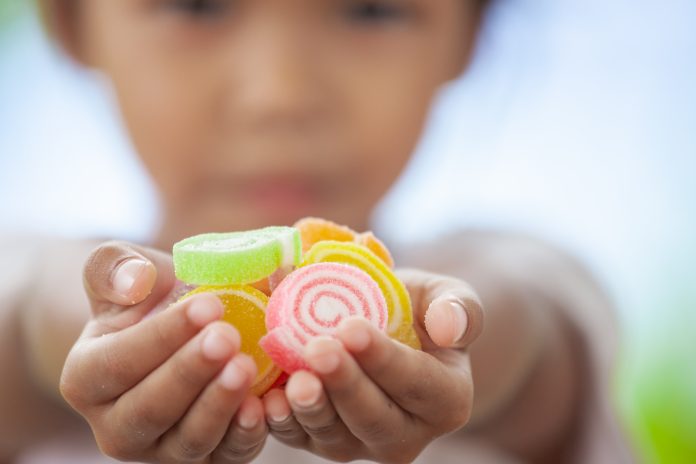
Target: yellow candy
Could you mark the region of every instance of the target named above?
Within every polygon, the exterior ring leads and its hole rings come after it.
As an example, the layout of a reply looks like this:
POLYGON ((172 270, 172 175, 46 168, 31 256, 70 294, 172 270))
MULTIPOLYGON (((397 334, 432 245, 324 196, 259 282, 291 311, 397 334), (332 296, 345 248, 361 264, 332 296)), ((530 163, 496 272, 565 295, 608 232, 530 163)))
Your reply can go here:
POLYGON ((394 266, 394 262, 390 252, 381 240, 380 240, 371 232, 365 232, 355 236, 354 242, 362 245, 368 248, 387 264, 388 267, 393 268, 394 266))
POLYGON ((257 376, 250 389, 251 393, 257 396, 263 395, 278 378, 282 372, 271 360, 258 344, 259 340, 267 333, 265 322, 265 309, 269 298, 262 292, 250 286, 231 285, 222 287, 216 286, 205 286, 199 287, 183 296, 182 299, 201 293, 212 293, 219 297, 225 309, 224 315, 222 320, 231 324, 239 331, 241 338, 241 352, 251 356, 256 364, 258 371, 257 376))
POLYGON ((340 225, 331 221, 319 218, 311 217, 307 217, 296 222, 293 227, 297 228, 300 232, 303 252, 307 251, 316 243, 323 240, 346 241, 353 241, 357 233, 346 226, 340 225))
POLYGON ((358 233, 346 226, 340 225, 331 221, 323 219, 311 217, 307 217, 296 222, 294 227, 298 229, 301 237, 303 252, 308 251, 316 243, 323 241, 353 242, 365 246, 373 252, 387 264, 390 268, 394 268, 394 262, 390 253, 384 244, 371 232, 358 233))
POLYGON ((311 249, 305 254, 302 266, 323 262, 335 262, 353 265, 363 270, 377 282, 386 300, 389 318, 386 332, 393 338, 407 345, 417 349, 421 348, 419 340, 413 327, 412 307, 409 295, 404 285, 382 259, 370 250, 361 245, 349 242, 329 241, 320 241, 313 245, 311 249))

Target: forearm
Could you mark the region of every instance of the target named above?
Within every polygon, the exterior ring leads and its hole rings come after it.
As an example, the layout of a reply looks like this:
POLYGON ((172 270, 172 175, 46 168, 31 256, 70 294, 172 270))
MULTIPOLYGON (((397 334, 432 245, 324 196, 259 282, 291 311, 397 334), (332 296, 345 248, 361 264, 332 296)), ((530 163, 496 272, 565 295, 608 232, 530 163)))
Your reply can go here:
POLYGON ((43 247, 40 259, 40 265, 35 267, 31 277, 32 287, 23 299, 20 311, 21 333, 24 341, 26 356, 29 368, 39 388, 57 402, 63 404, 59 389, 59 382, 64 362, 68 353, 79 336, 90 315, 89 304, 84 292, 82 280, 82 269, 87 258, 98 242, 84 241, 64 241, 43 247))
MULTIPOLYGON (((529 293, 513 302, 501 304, 491 297, 487 315, 488 325, 480 339, 471 349, 472 367, 476 394, 472 420, 465 431, 497 445, 528 462, 557 462, 567 445, 576 419, 581 393, 579 386, 583 384, 584 358, 576 329, 566 318, 561 309, 552 304, 542 296, 528 290, 520 289, 529 293)), ((482 298, 485 306, 485 292, 482 298)))
POLYGON ((60 261, 48 266, 45 258, 66 258, 65 253, 75 251, 71 246, 55 246, 35 240, 19 240, 7 239, 2 242, 9 245, 1 251, 5 259, 0 270, 0 297, 2 302, 0 308, 0 428, 0 458, 4 458, 58 430, 62 430, 73 416, 64 406, 57 392, 57 381, 64 357, 74 340, 72 333, 78 333, 84 320, 73 316, 81 309, 71 308, 74 302, 72 298, 64 298, 70 294, 78 294, 79 288, 73 289, 63 294, 53 294, 51 286, 46 286, 46 280, 55 279, 54 285, 81 286, 80 277, 74 278, 71 274, 73 266, 61 267, 60 261), (49 279, 45 272, 53 274, 49 279))
POLYGON ((574 322, 566 316, 566 309, 551 299, 549 294, 560 289, 549 290, 543 282, 551 283, 547 275, 548 263, 538 257, 511 254, 506 258, 502 256, 472 260, 461 268, 460 276, 468 280, 477 290, 486 310, 484 330, 479 340, 471 346, 471 358, 476 392, 472 420, 466 431, 499 445, 516 456, 535 462, 548 460, 561 450, 574 423, 580 393, 582 354, 574 322), (526 259, 529 269, 522 266, 518 269, 505 259, 526 259))
POLYGON ((604 299, 587 297, 599 293, 596 287, 569 259, 551 248, 525 238, 471 233, 443 240, 450 246, 434 253, 428 249, 431 260, 420 258, 420 262, 428 262, 431 269, 459 277, 469 282, 477 291, 485 309, 484 331, 470 349, 475 389, 475 398, 472 420, 463 433, 477 437, 527 461, 557 460, 560 453, 567 452, 579 421, 579 410, 586 402, 586 393, 596 387, 586 373, 590 372, 589 360, 597 356, 587 347, 594 343, 597 328, 587 323, 593 320, 607 321, 610 309, 604 299))

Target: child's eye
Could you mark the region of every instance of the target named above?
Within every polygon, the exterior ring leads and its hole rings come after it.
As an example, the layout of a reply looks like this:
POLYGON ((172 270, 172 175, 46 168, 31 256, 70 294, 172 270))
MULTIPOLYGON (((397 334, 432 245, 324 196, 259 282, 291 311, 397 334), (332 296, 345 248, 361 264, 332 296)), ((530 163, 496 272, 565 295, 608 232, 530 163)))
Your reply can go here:
POLYGON ((350 20, 358 22, 377 23, 398 19, 405 15, 405 9, 393 4, 389 2, 376 0, 370 1, 351 1, 346 8, 346 12, 350 20))
POLYGON ((233 1, 231 0, 168 0, 166 6, 173 11, 191 16, 197 18, 215 18, 221 16, 226 13, 232 5, 233 1))

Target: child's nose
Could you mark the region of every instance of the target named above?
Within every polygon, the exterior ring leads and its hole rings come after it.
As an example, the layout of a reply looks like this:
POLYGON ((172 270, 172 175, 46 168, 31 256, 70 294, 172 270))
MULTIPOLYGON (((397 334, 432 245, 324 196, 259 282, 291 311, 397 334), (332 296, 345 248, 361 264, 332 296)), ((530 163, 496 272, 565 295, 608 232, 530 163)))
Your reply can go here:
POLYGON ((249 46, 237 48, 238 55, 233 58, 234 76, 232 84, 236 109, 240 119, 257 128, 288 127, 296 128, 302 126, 313 125, 326 117, 327 99, 327 84, 322 76, 321 59, 313 52, 314 46, 304 38, 300 31, 274 30, 268 25, 247 38, 249 46))

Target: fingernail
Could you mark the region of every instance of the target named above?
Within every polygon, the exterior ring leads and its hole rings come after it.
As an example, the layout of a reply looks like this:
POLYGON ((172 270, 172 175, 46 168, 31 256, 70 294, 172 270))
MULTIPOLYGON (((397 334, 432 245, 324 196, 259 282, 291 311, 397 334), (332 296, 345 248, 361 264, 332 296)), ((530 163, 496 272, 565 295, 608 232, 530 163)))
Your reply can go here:
POLYGON ((193 299, 190 304, 187 313, 188 318, 198 326, 202 327, 213 321, 218 320, 222 317, 224 311, 220 301, 213 301, 212 298, 202 298, 198 297, 193 299))
POLYGON ((232 390, 236 390, 241 389, 243 385, 247 382, 248 376, 247 372, 233 360, 234 361, 229 362, 220 374, 220 382, 225 389, 232 390))
POLYGON ((272 421, 277 423, 280 424, 281 422, 285 422, 290 416, 290 412, 285 412, 278 411, 274 413, 269 413, 270 416, 272 421))
POLYGON ((141 259, 137 258, 133 258, 125 261, 118 266, 114 271, 112 279, 112 287, 115 292, 126 298, 132 298, 131 294, 135 283, 148 266, 148 263, 141 259))
POLYGON ((311 368, 315 371, 321 374, 328 374, 336 370, 340 362, 340 358, 336 350, 337 347, 331 345, 337 345, 338 341, 331 339, 325 340, 316 340, 307 345, 306 355, 306 359, 311 368))
POLYGON ((290 414, 288 413, 279 413, 281 412, 274 414, 270 414, 270 417, 273 422, 277 423, 281 423, 285 421, 289 418, 290 414))
MULTIPOLYGON (((310 409, 316 405, 321 397, 322 385, 316 377, 312 376, 307 379, 306 378, 301 389, 293 394, 293 403, 300 408, 305 409, 310 409)), ((290 395, 289 390, 287 395, 290 395)))
POLYGON ((202 351, 205 357, 211 360, 223 360, 231 355, 235 348, 235 344, 233 340, 231 340, 229 336, 224 334, 220 330, 212 329, 211 328, 205 336, 202 343, 202 351))
POLYGON ((454 329, 454 335, 453 342, 455 343, 460 341, 463 337, 468 326, 468 317, 464 307, 460 300, 455 298, 449 301, 450 307, 450 315, 454 329))
POLYGON ((264 399, 264 403, 267 415, 271 422, 277 423, 281 423, 287 420, 290 416, 291 412, 286 401, 284 392, 280 390, 272 390, 267 393, 264 399))
POLYGON ((247 408, 248 409, 243 409, 239 412, 238 421, 240 427, 249 430, 256 428, 260 421, 258 415, 254 413, 254 412, 247 408))
POLYGON ((360 352, 366 349, 370 342, 370 335, 367 329, 362 322, 351 319, 343 321, 338 330, 341 340, 350 351, 356 352, 360 352))

